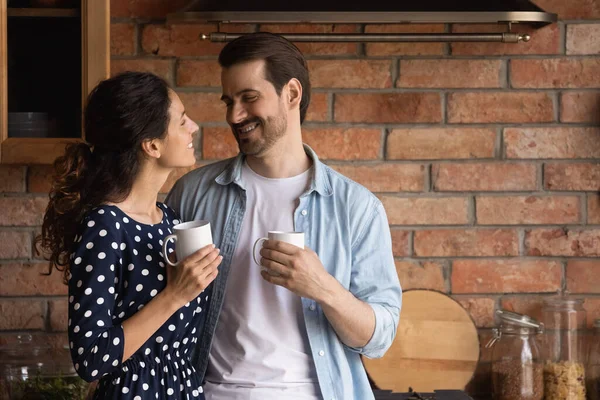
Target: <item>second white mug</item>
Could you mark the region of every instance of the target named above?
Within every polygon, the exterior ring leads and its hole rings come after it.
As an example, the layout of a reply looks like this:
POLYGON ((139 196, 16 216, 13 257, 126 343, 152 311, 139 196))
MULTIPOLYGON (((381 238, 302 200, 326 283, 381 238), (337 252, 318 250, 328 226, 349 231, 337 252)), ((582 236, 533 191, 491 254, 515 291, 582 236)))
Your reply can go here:
POLYGON ((253 249, 253 257, 256 264, 260 265, 256 252, 258 245, 267 240, 276 240, 286 242, 296 246, 300 248, 304 249, 304 232, 292 232, 272 231, 268 231, 267 237, 263 237, 256 240, 253 249))

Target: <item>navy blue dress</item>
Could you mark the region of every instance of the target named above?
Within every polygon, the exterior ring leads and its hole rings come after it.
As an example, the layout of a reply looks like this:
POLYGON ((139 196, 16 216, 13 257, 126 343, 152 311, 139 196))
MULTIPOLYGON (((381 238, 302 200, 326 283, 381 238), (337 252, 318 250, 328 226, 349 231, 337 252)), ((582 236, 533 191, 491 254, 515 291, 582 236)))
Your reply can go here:
POLYGON ((167 276, 162 250, 163 239, 179 221, 174 211, 162 203, 156 203, 163 212, 162 222, 152 225, 142 224, 131 219, 116 206, 101 206, 91 211, 83 220, 75 241, 71 258, 71 275, 69 281, 69 324, 68 328, 71 352, 75 368, 80 376, 89 381, 101 379, 93 399, 204 399, 203 391, 199 377, 190 361, 192 352, 203 327, 209 290, 206 290, 171 316, 163 326, 133 355, 123 363, 124 340, 122 322, 133 315, 156 296, 166 285, 167 276))

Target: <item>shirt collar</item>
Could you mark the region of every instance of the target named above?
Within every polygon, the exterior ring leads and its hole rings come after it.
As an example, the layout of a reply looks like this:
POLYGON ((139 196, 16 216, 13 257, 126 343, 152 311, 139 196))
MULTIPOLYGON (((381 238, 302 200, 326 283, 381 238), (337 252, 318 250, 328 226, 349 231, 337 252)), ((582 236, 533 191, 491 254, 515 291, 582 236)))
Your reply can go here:
MULTIPOLYGON (((313 173, 311 179, 309 188, 306 194, 315 191, 321 195, 326 196, 332 195, 332 188, 325 165, 319 160, 317 155, 312 148, 305 144, 303 144, 306 153, 313 162, 313 173)), ((236 157, 232 158, 230 162, 226 165, 224 170, 216 177, 215 182, 224 186, 233 183, 243 188, 241 181, 241 176, 242 168, 245 156, 240 152, 236 157)))

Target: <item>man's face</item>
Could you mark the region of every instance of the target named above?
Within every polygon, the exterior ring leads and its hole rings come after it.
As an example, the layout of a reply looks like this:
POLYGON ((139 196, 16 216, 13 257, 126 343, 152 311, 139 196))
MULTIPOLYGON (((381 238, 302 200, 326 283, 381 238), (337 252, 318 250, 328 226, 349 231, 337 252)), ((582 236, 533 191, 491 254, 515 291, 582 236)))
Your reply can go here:
POLYGON ((285 105, 284 96, 278 96, 272 84, 264 78, 264 60, 257 60, 234 65, 223 69, 221 76, 223 94, 221 100, 227 105, 226 118, 238 143, 241 152, 247 155, 260 156, 270 149, 278 140, 285 135, 287 128, 287 109, 285 105))

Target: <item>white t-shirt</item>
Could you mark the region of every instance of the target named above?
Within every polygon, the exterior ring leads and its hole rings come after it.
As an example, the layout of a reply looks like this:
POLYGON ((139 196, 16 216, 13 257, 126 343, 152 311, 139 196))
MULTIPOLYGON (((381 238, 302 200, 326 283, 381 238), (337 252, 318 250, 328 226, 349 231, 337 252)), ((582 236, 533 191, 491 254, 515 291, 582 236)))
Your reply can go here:
POLYGON ((247 202, 238 242, 233 256, 222 308, 213 339, 204 389, 206 400, 312 400, 321 399, 316 372, 307 337, 300 297, 285 288, 264 281, 260 274, 261 267, 252 258, 252 248, 257 239, 266 236, 268 231, 294 231, 294 214, 300 196, 308 188, 312 170, 308 170, 297 176, 281 179, 272 179, 257 175, 245 162, 242 171, 242 182, 246 190, 247 202))

